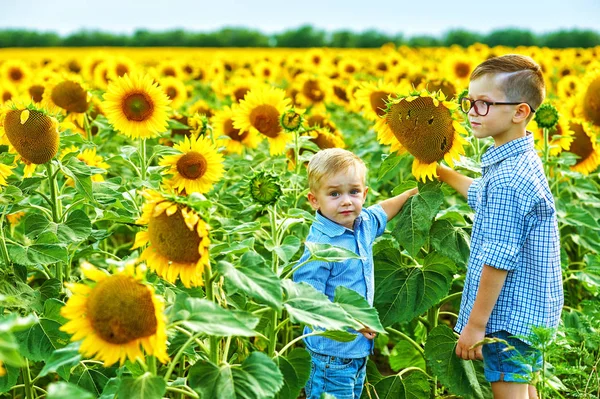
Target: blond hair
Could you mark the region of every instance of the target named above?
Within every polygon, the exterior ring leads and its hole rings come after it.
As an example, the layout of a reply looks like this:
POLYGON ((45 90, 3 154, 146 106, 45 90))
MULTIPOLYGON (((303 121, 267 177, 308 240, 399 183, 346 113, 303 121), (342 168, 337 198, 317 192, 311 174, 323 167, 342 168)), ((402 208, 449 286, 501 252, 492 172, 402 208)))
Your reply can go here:
POLYGON ((318 151, 310 160, 308 166, 308 181, 310 190, 314 191, 319 189, 322 179, 342 171, 345 171, 352 167, 357 168, 357 172, 362 173, 362 180, 364 185, 366 185, 366 174, 367 168, 363 161, 356 155, 349 151, 338 148, 331 148, 318 151))
POLYGON ((517 54, 509 54, 491 58, 478 65, 473 71, 470 77, 471 82, 487 74, 498 75, 500 74, 505 75, 500 81, 500 88, 506 95, 508 100, 516 102, 520 101, 528 103, 535 111, 542 103, 545 97, 545 84, 541 68, 532 58, 517 54))

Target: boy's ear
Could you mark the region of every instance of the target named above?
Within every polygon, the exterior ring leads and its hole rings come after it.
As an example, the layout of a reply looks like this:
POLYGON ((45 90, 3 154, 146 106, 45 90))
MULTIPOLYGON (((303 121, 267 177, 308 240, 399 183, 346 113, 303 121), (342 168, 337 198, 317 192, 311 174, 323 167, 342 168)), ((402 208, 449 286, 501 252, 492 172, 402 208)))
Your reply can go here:
POLYGON ((314 210, 318 210, 319 208, 318 200, 315 195, 311 192, 310 191, 307 195, 308 200, 310 204, 314 210))
POLYGON ((518 106, 515 113, 513 117, 513 122, 516 123, 520 123, 524 121, 528 118, 531 113, 531 109, 529 105, 525 103, 523 103, 519 105, 518 106))
POLYGON ((365 187, 363 198, 363 203, 366 199, 366 197, 369 190, 369 187, 365 187))

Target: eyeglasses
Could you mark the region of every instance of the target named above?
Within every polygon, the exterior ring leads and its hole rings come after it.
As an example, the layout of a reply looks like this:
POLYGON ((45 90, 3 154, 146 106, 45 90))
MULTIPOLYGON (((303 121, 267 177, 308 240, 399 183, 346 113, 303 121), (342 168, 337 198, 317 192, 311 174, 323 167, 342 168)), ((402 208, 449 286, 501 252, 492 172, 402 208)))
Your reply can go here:
POLYGON ((461 97, 460 100, 460 107, 463 112, 468 114, 473 107, 477 115, 481 116, 485 116, 489 113, 490 106, 495 105, 512 105, 527 104, 530 108, 532 113, 536 110, 527 103, 521 102, 491 102, 483 100, 473 100, 467 97, 461 97))

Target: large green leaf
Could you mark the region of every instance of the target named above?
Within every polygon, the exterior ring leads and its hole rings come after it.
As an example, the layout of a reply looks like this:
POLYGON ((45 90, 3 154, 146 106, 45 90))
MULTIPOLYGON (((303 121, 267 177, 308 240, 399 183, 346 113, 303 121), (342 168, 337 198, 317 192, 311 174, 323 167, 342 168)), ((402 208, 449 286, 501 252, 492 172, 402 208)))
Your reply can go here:
POLYGON ((24 365, 24 362, 19 352, 19 345, 15 337, 11 334, 7 332, 0 332, 0 364, 7 364, 16 367, 20 367, 24 365))
POLYGON ((598 222, 590 212, 590 211, 583 207, 571 204, 566 204, 563 211, 557 208, 557 214, 560 219, 560 221, 566 224, 574 226, 584 226, 592 228, 600 231, 600 226, 598 222))
POLYGON ((46 361, 45 365, 39 374, 40 378, 52 372, 56 372, 65 380, 69 380, 70 368, 78 364, 81 359, 79 351, 80 343, 71 343, 65 347, 56 350, 52 354, 46 361))
POLYGON ((448 220, 438 220, 433 223, 430 232, 431 240, 431 244, 436 251, 442 255, 446 256, 459 265, 466 265, 470 254, 470 237, 462 228, 453 226, 448 220))
POLYGON ((323 328, 329 330, 344 330, 349 327, 358 330, 362 328, 362 325, 356 321, 338 304, 331 302, 327 296, 306 283, 296 283, 290 280, 283 280, 282 284, 286 293, 286 299, 283 304, 294 323, 304 323, 310 326, 323 328))
POLYGON ((405 340, 400 340, 390 352, 389 360, 390 366, 396 372, 408 367, 417 367, 426 370, 426 365, 425 360, 422 354, 411 344, 405 340))
POLYGON ((69 383, 75 384, 88 391, 94 393, 95 397, 99 396, 101 392, 102 392, 110 377, 114 376, 114 368, 109 369, 103 368, 96 368, 92 368, 80 361, 79 365, 71 375, 69 379, 69 383))
POLYGON ((439 209, 443 201, 443 196, 438 183, 429 183, 419 187, 419 194, 411 197, 403 207, 399 215, 397 224, 392 234, 403 247, 414 257, 418 254, 422 246, 426 243, 433 220, 439 209))
POLYGON ((366 299, 355 291, 343 286, 338 286, 335 291, 334 302, 338 303, 349 315, 366 327, 378 332, 382 333, 386 332, 379 319, 377 310, 369 305, 366 299))
POLYGON ((440 325, 432 330, 429 334, 425 346, 425 356, 428 365, 443 385, 445 385, 452 393, 463 396, 467 398, 474 398, 481 399, 485 398, 484 394, 484 390, 480 384, 477 374, 482 368, 481 362, 466 361, 459 358, 455 355, 455 350, 457 339, 452 330, 448 327, 444 325, 440 325))
POLYGON ((270 269, 262 265, 257 265, 253 267, 245 267, 241 266, 237 267, 228 262, 220 261, 217 266, 220 273, 225 277, 226 283, 245 293, 251 298, 257 301, 268 305, 276 309, 281 309, 282 305, 282 292, 280 280, 270 269))
POLYGON ((333 246, 329 244, 325 244, 310 242, 306 241, 305 244, 311 254, 311 260, 315 260, 329 262, 340 262, 349 259, 361 259, 358 255, 353 252, 341 247, 333 246))
POLYGON ((47 399, 94 399, 96 396, 89 392, 75 385, 65 382, 60 382, 52 383, 48 386, 48 390, 47 399))
POLYGON ((176 313, 174 321, 183 321, 183 325, 195 332, 201 332, 208 335, 219 336, 256 336, 254 329, 258 323, 259 319, 247 313, 237 312, 223 308, 216 304, 204 298, 187 298, 176 313))
POLYGON ((93 203, 95 203, 92 187, 91 176, 91 168, 75 157, 70 157, 66 163, 61 163, 60 168, 66 176, 70 177, 74 181, 77 192, 81 194, 93 203))
POLYGON ((408 374, 409 375, 398 376, 398 375, 386 377, 377 382, 372 389, 377 393, 371 396, 381 399, 428 399, 430 394, 430 385, 427 376, 420 372, 416 371, 408 374))
POLYGON ((301 245, 301 241, 298 237, 291 235, 287 235, 284 239, 282 243, 278 246, 274 246, 269 249, 265 243, 265 248, 270 251, 274 251, 280 259, 282 259, 285 263, 289 262, 299 249, 301 245))
POLYGON ((148 372, 137 378, 127 377, 123 378, 119 388, 118 394, 120 398, 137 399, 161 399, 166 392, 166 383, 162 377, 154 376, 148 372))
POLYGON ((273 397, 283 386, 283 377, 279 369, 272 359, 262 352, 254 352, 240 365, 231 365, 227 364, 220 367, 206 361, 199 361, 190 369, 188 380, 191 388, 201 394, 202 399, 240 398, 245 399, 260 399, 273 397))
POLYGON ((23 246, 19 245, 7 244, 9 255, 12 261, 27 266, 48 265, 59 262, 68 262, 68 254, 66 246, 63 244, 33 244, 29 246, 23 246))
POLYGON ((281 356, 277 358, 279 365, 279 369, 283 377, 284 384, 282 388, 275 397, 278 399, 294 399, 298 398, 300 392, 307 382, 310 375, 311 365, 311 358, 309 353, 303 348, 295 348, 285 357, 281 356))
POLYGON ((7 392, 16 384, 20 374, 20 369, 9 365, 3 365, 6 372, 4 376, 0 376, 0 394, 7 392))
POLYGON ((50 358, 55 350, 64 347, 68 344, 70 336, 66 333, 59 330, 61 324, 57 321, 46 318, 40 318, 39 323, 24 331, 15 333, 20 345, 20 349, 22 354, 31 360, 36 361, 44 361, 50 358))
POLYGON ((55 223, 47 219, 44 215, 38 214, 31 214, 25 221, 25 232, 30 238, 34 239, 39 235, 45 232, 51 232, 58 238, 60 242, 68 243, 81 241, 87 238, 90 234, 92 230, 91 222, 84 211, 80 210, 75 210, 69 214, 67 220, 63 223, 55 223))
POLYGON ((374 302, 384 326, 389 326, 398 322, 409 321, 425 312, 432 306, 439 302, 449 292, 455 268, 453 262, 439 254, 431 253, 426 257, 422 266, 408 266, 403 264, 400 253, 396 249, 389 248, 379 253, 375 258, 375 277, 377 289, 375 295, 374 302))

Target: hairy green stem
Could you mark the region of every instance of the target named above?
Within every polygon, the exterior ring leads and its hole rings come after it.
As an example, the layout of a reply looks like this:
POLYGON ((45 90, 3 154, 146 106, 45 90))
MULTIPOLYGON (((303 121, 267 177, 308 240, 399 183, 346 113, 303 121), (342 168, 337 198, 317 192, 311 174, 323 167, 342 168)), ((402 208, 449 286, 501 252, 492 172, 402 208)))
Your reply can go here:
POLYGON ((0 216, 0 251, 2 255, 2 259, 5 266, 8 267, 10 266, 10 259, 8 255, 8 251, 6 245, 5 237, 4 232, 4 225, 5 213, 6 207, 3 207, 3 210, 0 216))

